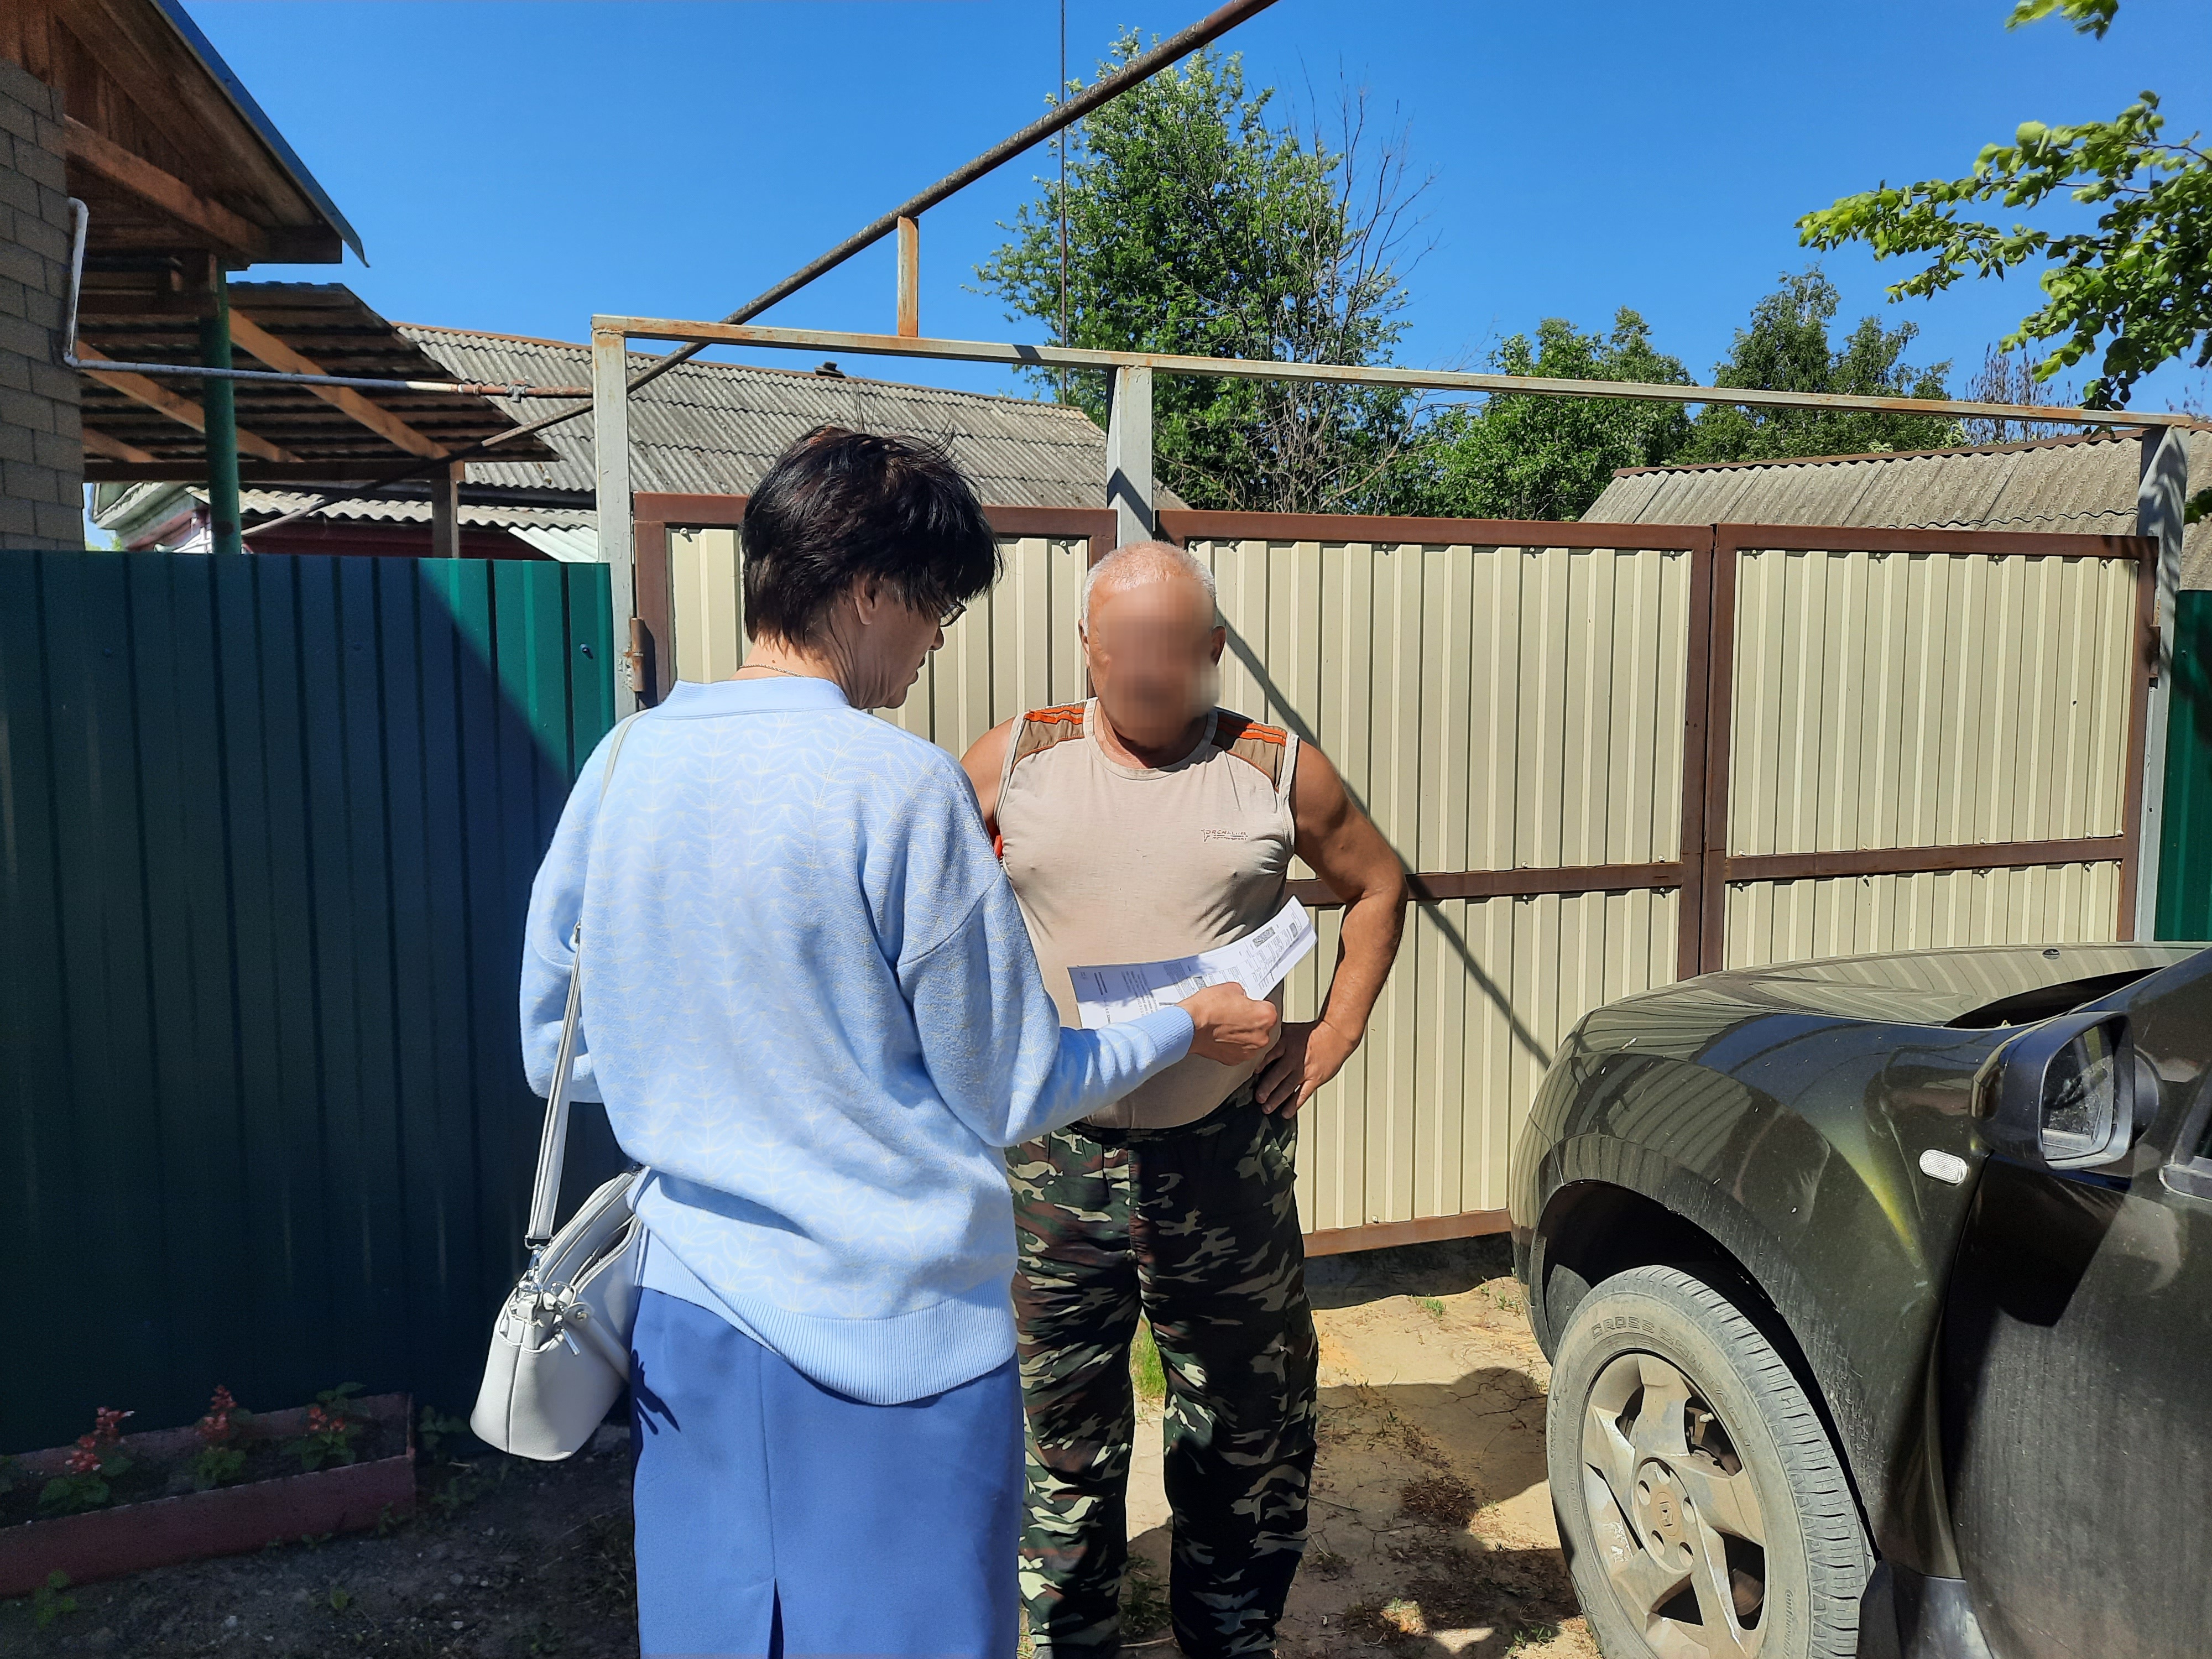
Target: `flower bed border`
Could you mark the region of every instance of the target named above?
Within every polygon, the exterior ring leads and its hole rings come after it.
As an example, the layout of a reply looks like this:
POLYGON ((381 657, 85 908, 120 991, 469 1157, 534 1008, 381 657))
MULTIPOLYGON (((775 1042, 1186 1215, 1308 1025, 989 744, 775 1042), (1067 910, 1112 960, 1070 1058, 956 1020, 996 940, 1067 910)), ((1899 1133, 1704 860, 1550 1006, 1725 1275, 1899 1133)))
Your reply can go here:
MULTIPOLYGON (((414 1514, 416 1495, 410 1395, 391 1393, 350 1402, 356 1416, 399 1429, 403 1450, 375 1460, 205 1491, 168 1496, 0 1528, 0 1597, 28 1594, 59 1571, 74 1584, 116 1577, 157 1566, 258 1550, 271 1543, 368 1528, 414 1514)), ((198 1431, 186 1427, 124 1437, 120 1449, 136 1456, 175 1457, 198 1449, 198 1431)), ((296 1438, 305 1433, 309 1407, 257 1414, 246 1433, 253 1439, 296 1438)), ((38 1478, 60 1474, 71 1447, 22 1455, 16 1462, 25 1474, 38 1478)))

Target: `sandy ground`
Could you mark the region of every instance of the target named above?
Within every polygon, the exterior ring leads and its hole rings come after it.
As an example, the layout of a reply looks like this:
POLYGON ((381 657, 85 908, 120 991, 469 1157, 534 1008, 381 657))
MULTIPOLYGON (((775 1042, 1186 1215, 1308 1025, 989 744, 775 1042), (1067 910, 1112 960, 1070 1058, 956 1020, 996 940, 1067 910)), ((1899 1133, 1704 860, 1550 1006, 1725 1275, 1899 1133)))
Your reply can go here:
MULTIPOLYGON (((1321 1342, 1321 1431, 1309 1550, 1279 1633, 1282 1659, 1309 1659, 1367 1649, 1395 1655, 1516 1656, 1516 1659, 1597 1659, 1562 1567, 1544 1469, 1544 1410, 1549 1370, 1528 1329, 1503 1238, 1322 1259, 1308 1273, 1321 1342)), ((1133 1545, 1166 1583, 1170 1516, 1160 1483, 1160 1417, 1155 1410, 1141 1427, 1130 1501, 1133 1545)), ((1158 1594, 1142 1586, 1139 1612, 1158 1605, 1158 1594)), ((1171 1641, 1141 1651, 1174 1655, 1171 1641)))
MULTIPOLYGON (((1322 1433, 1310 1546, 1281 1635, 1283 1659, 1312 1659, 1352 1652, 1596 1659, 1562 1572, 1543 1473, 1544 1364, 1528 1333, 1501 1240, 1483 1240, 1316 1261, 1310 1275, 1322 1340, 1322 1433)), ((525 1656, 635 1656, 625 1444, 608 1432, 595 1452, 550 1468, 487 1455, 425 1468, 423 1515, 389 1534, 301 1542, 229 1560, 190 1565, 0 1605, 0 1659, 97 1653, 140 1659, 206 1655, 299 1659, 524 1659, 525 1656)), ((1161 1635, 1169 1518, 1159 1481, 1159 1419, 1147 1413, 1131 1496, 1132 1532, 1138 1555, 1155 1565, 1133 1584, 1132 1652, 1171 1657, 1176 1650, 1161 1635)))

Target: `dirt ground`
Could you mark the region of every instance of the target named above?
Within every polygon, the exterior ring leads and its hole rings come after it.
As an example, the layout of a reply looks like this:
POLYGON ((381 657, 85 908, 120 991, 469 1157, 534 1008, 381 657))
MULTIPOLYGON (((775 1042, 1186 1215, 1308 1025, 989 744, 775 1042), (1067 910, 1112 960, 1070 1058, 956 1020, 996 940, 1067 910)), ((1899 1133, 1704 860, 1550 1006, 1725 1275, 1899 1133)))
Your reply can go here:
MULTIPOLYGON (((1470 1655, 1489 1659, 1596 1659, 1561 1569, 1543 1470, 1544 1364, 1528 1333, 1501 1239, 1326 1258, 1309 1270, 1322 1340, 1322 1433, 1310 1547, 1280 1637, 1283 1659, 1312 1659, 1369 1649, 1392 1656, 1470 1655)), ((170 1568, 0 1604, 0 1659, 75 1653, 153 1659, 210 1655, 294 1659, 514 1659, 538 1655, 619 1659, 635 1655, 624 1435, 607 1430, 587 1454, 551 1468, 489 1455, 424 1468, 422 1514, 389 1534, 298 1542, 247 1557, 170 1568)), ((1130 1650, 1173 1655, 1163 1631, 1168 1515, 1159 1485, 1159 1418, 1146 1412, 1129 1505, 1134 1551, 1153 1571, 1132 1574, 1130 1650)))

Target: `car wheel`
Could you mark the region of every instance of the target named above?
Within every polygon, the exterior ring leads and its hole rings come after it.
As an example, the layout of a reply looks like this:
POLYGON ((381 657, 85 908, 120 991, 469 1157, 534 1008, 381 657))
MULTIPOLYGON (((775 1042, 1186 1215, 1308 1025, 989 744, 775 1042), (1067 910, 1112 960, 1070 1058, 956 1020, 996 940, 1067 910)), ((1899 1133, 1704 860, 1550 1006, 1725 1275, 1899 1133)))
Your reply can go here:
POLYGON ((1848 1659, 1856 1653, 1859 1601, 1874 1563, 1865 1531, 1839 1460, 1808 1398, 1776 1349, 1729 1300, 1695 1276, 1675 1268, 1646 1266, 1602 1280, 1580 1303, 1559 1342, 1549 1400, 1547 1452, 1552 1493, 1577 1594, 1607 1659, 1848 1659))

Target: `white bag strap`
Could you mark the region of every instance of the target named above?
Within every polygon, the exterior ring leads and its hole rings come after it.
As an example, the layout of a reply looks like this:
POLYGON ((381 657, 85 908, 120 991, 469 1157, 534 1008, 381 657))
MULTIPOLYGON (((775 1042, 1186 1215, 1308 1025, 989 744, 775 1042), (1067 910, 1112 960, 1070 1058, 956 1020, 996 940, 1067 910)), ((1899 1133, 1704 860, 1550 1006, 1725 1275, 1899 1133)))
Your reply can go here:
MULTIPOLYGON (((572 935, 572 966, 562 1030, 554 1066, 553 1080, 543 1131, 525 1243, 532 1252, 540 1249, 552 1239, 564 1161, 573 1075, 580 1029, 581 934, 580 920, 572 935)), ((623 720, 616 728, 602 776, 599 802, 603 806, 620 749, 642 711, 623 720)))

